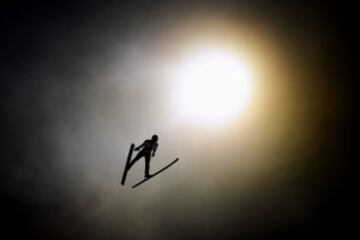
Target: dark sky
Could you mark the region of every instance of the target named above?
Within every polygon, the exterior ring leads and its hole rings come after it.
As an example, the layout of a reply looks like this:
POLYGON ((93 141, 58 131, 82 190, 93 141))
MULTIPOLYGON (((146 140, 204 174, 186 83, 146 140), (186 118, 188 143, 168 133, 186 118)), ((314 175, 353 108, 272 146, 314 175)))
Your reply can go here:
MULTIPOLYGON (((9 235, 9 239, 22 238, 47 239, 184 239, 301 239, 330 237, 349 238, 355 224, 350 220, 354 212, 355 169, 352 164, 351 150, 357 143, 353 137, 352 112, 355 108, 352 99, 354 88, 350 71, 352 40, 351 36, 353 15, 345 3, 330 3, 274 1, 116 1, 105 3, 66 1, 32 2, 6 1, 0 4, 1 30, 1 117, 2 147, 0 175, 1 198, 1 235, 9 235), (149 87, 161 89, 162 85, 145 65, 152 59, 160 59, 170 47, 172 39, 166 37, 175 27, 209 13, 213 16, 230 17, 241 27, 244 22, 265 31, 282 49, 283 59, 301 74, 293 77, 287 83, 296 93, 296 100, 302 106, 301 111, 288 111, 283 114, 291 119, 304 119, 293 124, 298 132, 305 131, 309 135, 304 144, 282 145, 280 153, 268 157, 286 159, 277 169, 258 180, 242 176, 240 169, 217 174, 215 165, 200 171, 205 165, 196 163, 202 152, 194 149, 212 146, 216 140, 200 144, 188 134, 162 128, 165 104, 149 110, 147 102, 159 102, 160 96, 149 91, 149 87), (119 159, 126 155, 129 144, 147 137, 156 131, 164 142, 162 148, 165 155, 185 157, 175 174, 176 179, 166 184, 153 186, 136 193, 121 188, 119 181, 123 165, 119 159), (218 180, 210 183, 217 176, 218 180)), ((225 158, 232 159, 248 155, 234 150, 242 135, 234 128, 231 139, 220 138, 222 148, 231 150, 225 158)), ((214 156, 222 156, 221 149, 202 150, 214 156)), ((290 142, 296 142, 297 135, 286 134, 290 142)), ((261 120, 270 125, 273 118, 261 120)))

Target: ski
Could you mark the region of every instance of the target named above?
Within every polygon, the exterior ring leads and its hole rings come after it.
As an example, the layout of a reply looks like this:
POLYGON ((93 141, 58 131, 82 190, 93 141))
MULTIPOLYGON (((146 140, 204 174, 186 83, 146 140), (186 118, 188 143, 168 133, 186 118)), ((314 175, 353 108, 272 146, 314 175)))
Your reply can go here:
POLYGON ((178 158, 176 158, 176 159, 167 165, 156 172, 150 176, 151 177, 146 178, 133 186, 131 187, 134 188, 135 188, 143 183, 147 181, 153 177, 159 174, 174 164, 180 159, 178 158))
POLYGON ((128 166, 132 158, 132 154, 135 146, 135 144, 131 144, 128 155, 126 164, 125 166, 123 175, 121 183, 123 186, 125 183, 125 182, 128 170, 128 166))

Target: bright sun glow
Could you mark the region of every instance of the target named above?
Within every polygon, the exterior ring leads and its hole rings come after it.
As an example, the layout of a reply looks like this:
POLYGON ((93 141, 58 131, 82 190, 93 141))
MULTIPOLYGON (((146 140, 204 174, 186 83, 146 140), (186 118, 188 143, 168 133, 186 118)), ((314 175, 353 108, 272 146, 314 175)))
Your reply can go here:
POLYGON ((251 75, 248 66, 236 55, 228 51, 215 49, 217 50, 210 50, 200 51, 184 59, 182 63, 175 73, 175 99, 176 111, 183 117, 188 120, 194 121, 203 124, 219 124, 232 119, 240 114, 244 109, 249 99, 250 93, 250 85, 251 75))

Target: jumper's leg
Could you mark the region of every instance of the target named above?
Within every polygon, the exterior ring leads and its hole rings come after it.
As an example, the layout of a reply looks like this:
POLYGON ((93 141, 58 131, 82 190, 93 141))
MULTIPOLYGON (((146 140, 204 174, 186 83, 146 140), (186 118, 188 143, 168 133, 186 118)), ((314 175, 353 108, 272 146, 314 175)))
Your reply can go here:
POLYGON ((151 158, 150 154, 151 153, 145 155, 145 178, 147 178, 151 176, 149 173, 150 167, 150 162, 151 158))

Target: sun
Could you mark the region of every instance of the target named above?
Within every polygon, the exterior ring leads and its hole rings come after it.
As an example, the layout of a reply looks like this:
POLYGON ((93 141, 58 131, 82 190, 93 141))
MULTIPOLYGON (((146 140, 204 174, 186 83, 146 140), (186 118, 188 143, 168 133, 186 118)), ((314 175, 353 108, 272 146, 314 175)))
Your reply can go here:
POLYGON ((180 63, 174 75, 174 100, 176 112, 184 119, 201 124, 220 124, 231 120, 237 117, 245 108, 249 100, 250 94, 250 84, 252 76, 248 66, 240 57, 233 52, 220 49, 205 49, 191 54, 180 63))

